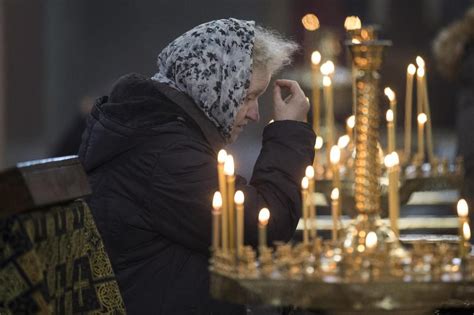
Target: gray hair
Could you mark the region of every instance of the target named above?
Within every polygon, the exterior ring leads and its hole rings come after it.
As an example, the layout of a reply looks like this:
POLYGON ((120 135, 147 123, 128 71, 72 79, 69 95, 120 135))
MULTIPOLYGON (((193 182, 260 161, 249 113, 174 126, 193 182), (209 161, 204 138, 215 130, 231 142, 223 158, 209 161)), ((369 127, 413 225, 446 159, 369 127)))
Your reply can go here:
POLYGON ((277 72, 283 67, 290 64, 292 60, 291 55, 299 49, 299 45, 291 40, 285 39, 282 35, 275 31, 264 28, 260 26, 255 26, 255 34, 254 45, 252 54, 253 62, 253 68, 262 68, 271 73, 272 75, 277 72))

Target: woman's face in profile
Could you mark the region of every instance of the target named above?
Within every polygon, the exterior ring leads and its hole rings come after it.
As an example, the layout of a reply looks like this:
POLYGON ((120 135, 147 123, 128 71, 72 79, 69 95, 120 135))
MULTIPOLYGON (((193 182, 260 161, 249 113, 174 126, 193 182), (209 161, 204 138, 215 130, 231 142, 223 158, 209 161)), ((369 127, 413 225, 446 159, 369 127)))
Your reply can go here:
POLYGON ((246 96, 242 105, 237 113, 231 133, 231 142, 234 142, 247 124, 251 121, 257 122, 259 119, 259 107, 258 100, 260 96, 264 93, 268 86, 271 79, 270 73, 264 69, 258 68, 253 69, 253 70, 249 88, 246 96))

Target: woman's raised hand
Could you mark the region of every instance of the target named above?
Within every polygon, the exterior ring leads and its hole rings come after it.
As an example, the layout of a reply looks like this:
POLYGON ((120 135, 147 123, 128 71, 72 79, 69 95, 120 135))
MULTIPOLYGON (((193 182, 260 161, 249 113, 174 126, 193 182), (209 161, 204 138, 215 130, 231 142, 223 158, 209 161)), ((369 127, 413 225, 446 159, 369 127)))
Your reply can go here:
POLYGON ((274 110, 274 120, 293 120, 307 122, 307 115, 309 108, 309 103, 304 93, 296 81, 280 79, 275 81, 275 84, 273 92, 274 110), (289 90, 289 95, 284 99, 282 99, 282 88, 289 90))

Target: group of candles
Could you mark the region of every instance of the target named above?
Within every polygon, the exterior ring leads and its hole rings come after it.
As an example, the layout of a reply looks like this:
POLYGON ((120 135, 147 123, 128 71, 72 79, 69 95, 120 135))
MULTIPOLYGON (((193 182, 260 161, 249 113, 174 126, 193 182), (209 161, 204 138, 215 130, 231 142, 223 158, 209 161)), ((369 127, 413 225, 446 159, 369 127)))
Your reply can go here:
MULTIPOLYGON (((244 245, 244 204, 245 198, 244 193, 240 190, 235 191, 235 185, 234 162, 233 157, 224 150, 220 150, 218 154, 218 174, 219 190, 214 193, 212 204, 213 208, 212 215, 213 215, 212 224, 212 246, 214 251, 221 250, 225 253, 230 252, 241 256, 244 245)), ((258 217, 259 223, 259 247, 265 247, 267 243, 266 238, 266 230, 270 216, 270 211, 266 208, 262 208, 259 213, 258 217)))

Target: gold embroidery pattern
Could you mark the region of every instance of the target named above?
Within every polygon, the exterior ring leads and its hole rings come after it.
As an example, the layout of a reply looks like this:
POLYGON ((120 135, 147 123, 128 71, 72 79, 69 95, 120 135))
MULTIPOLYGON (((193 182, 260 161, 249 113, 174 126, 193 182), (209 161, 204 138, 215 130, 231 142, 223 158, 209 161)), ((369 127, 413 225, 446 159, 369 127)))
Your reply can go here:
POLYGON ((88 207, 81 199, 68 204, 30 212, 0 220, 0 314, 32 313, 42 314, 126 314, 125 307, 107 254, 88 207))

